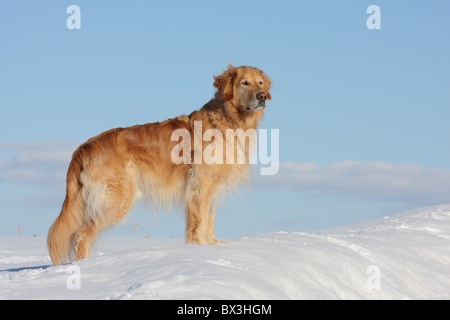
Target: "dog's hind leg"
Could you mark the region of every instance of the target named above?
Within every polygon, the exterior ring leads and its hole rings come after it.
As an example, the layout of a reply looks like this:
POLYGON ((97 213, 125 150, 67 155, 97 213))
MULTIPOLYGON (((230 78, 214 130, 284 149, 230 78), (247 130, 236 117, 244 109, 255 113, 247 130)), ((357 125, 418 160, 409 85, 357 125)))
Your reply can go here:
POLYGON ((85 258, 89 257, 90 252, 93 244, 98 235, 105 229, 113 225, 126 215, 128 211, 131 206, 131 204, 124 207, 115 208, 111 207, 103 209, 108 212, 105 217, 101 220, 91 221, 81 227, 74 235, 73 241, 75 244, 75 260, 85 259, 85 258))
POLYGON ((75 255, 74 259, 77 260, 85 259, 89 256, 92 245, 99 232, 95 225, 92 221, 88 224, 83 226, 74 234, 74 238, 73 240, 75 244, 75 255))
POLYGON ((131 184, 120 181, 106 183, 106 185, 98 184, 89 191, 85 193, 88 204, 86 207, 85 217, 86 219, 84 224, 73 236, 73 242, 75 245, 75 260, 85 259, 89 256, 93 243, 100 232, 109 227, 115 224, 119 221, 127 214, 133 203, 133 194, 134 190, 131 184))

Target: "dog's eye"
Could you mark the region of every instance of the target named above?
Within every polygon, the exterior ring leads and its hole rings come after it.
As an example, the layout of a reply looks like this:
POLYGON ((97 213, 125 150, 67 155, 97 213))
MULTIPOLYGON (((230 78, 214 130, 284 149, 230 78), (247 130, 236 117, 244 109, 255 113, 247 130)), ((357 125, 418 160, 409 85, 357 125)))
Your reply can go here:
POLYGON ((262 85, 263 85, 263 81, 260 81, 259 84, 262 85))
POLYGON ((247 80, 245 80, 241 82, 242 85, 247 86, 250 84, 247 80))

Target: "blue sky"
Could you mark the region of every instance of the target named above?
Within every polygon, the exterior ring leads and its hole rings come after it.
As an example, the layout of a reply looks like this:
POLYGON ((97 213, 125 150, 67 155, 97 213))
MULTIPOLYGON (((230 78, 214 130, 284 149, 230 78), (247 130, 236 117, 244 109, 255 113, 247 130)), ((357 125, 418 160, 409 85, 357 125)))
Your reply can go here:
MULTIPOLYGON (((373 218, 411 208, 450 202, 450 26, 448 1, 95 1, 2 1, 0 10, 0 235, 15 235, 20 224, 24 235, 44 235, 59 212, 64 197, 65 177, 71 154, 77 146, 89 138, 111 128, 159 121, 200 108, 213 96, 213 75, 221 72, 229 64, 258 66, 273 79, 272 97, 264 118, 263 128, 280 130, 280 170, 277 176, 255 176, 252 185, 222 205, 217 212, 216 231, 218 239, 274 231, 311 231, 373 218), (81 30, 68 30, 66 8, 73 3, 81 8, 81 30), (374 4, 381 9, 381 30, 370 30, 366 27, 367 7, 374 4)), ((182 237, 184 231, 182 214, 154 214, 138 205, 125 221, 106 234, 132 236, 135 222, 139 224, 139 235, 182 237)))

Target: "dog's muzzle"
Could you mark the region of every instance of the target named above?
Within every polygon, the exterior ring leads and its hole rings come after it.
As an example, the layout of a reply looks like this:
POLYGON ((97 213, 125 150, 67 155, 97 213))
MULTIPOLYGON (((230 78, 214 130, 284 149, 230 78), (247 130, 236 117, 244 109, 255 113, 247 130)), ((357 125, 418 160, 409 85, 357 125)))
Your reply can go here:
POLYGON ((265 102, 267 99, 267 93, 263 91, 259 91, 261 92, 258 92, 256 96, 258 101, 263 102, 265 102))
POLYGON ((263 91, 259 91, 256 96, 258 102, 255 106, 248 108, 249 107, 245 108, 250 111, 256 111, 265 108, 266 104, 267 97, 267 93, 263 91))

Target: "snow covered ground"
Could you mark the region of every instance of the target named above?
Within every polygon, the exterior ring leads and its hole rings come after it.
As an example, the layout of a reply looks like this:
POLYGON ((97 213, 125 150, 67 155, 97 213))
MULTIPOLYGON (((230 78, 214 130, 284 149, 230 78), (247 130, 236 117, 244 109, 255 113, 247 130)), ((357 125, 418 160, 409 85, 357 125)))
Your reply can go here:
POLYGON ((405 299, 450 299, 450 204, 419 209, 375 220, 316 233, 290 232, 276 232, 231 239, 224 246, 207 246, 185 245, 182 239, 128 238, 105 237, 98 242, 90 258, 70 265, 53 267, 46 251, 45 238, 28 238, 0 237, 0 299, 405 299))

